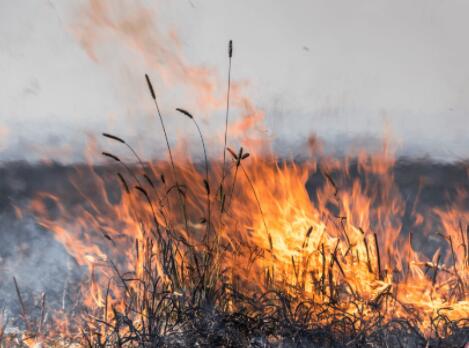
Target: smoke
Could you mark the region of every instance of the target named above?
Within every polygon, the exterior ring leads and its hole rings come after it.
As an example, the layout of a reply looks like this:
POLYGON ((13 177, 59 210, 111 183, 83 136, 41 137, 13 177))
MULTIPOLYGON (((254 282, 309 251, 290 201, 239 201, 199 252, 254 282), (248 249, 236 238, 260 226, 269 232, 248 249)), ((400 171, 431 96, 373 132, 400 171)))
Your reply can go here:
MULTIPOLYGON (((162 16, 156 9, 146 7, 139 2, 106 1, 90 0, 87 5, 80 8, 72 25, 72 31, 82 47, 91 59, 116 80, 115 88, 120 100, 125 100, 141 115, 137 118, 121 120, 115 125, 111 125, 109 130, 131 138, 131 140, 146 138, 151 143, 160 130, 147 125, 154 123, 153 117, 154 113, 143 78, 147 72, 155 83, 156 93, 165 115, 174 139, 184 144, 195 139, 194 132, 187 131, 188 124, 173 111, 176 107, 181 106, 191 111, 195 116, 203 121, 204 133, 210 144, 221 145, 223 135, 227 85, 226 76, 220 76, 219 69, 192 64, 185 54, 176 31, 162 31, 158 24, 162 16), (137 128, 137 135, 129 130, 137 128), (122 71, 129 72, 122 75, 122 71)), ((231 141, 251 147, 260 147, 268 141, 265 133, 264 114, 245 93, 247 82, 234 80, 231 87, 230 104, 232 111, 229 132, 231 141)), ((228 64, 228 42, 219 42, 220 46, 226 46, 225 63, 228 64)), ((140 149, 145 152, 147 148, 141 144, 140 149)), ((236 45, 234 51, 236 56, 236 45)))
MULTIPOLYGON (((63 247, 54 240, 51 233, 39 227, 32 216, 28 216, 20 220, 2 210, 0 217, 2 223, 0 228, 0 272, 2 279, 0 286, 0 308, 6 308, 11 312, 17 312, 19 303, 14 286, 13 277, 17 280, 21 293, 29 302, 42 293, 46 293, 48 309, 61 307, 65 304, 62 300, 65 295, 65 302, 67 297, 66 291, 69 284, 80 278, 80 271, 63 247)), ((32 311, 34 307, 33 303, 28 307, 32 311)))
POLYGON ((67 180, 69 171, 62 167, 46 166, 32 166, 21 162, 0 167, 0 219, 0 275, 2 280, 0 284, 0 308, 5 308, 10 312, 18 312, 19 303, 14 286, 13 277, 15 277, 30 311, 34 308, 34 300, 40 293, 46 293, 48 309, 69 306, 67 292, 71 283, 80 279, 82 272, 66 251, 62 245, 56 241, 51 233, 38 225, 35 218, 29 211, 30 200, 42 190, 51 190, 55 192, 65 191, 74 195, 67 180))
MULTIPOLYGON (((0 140, 0 160, 49 158, 67 162, 84 160, 83 152, 87 135, 97 136, 105 131, 122 136, 146 157, 161 157, 164 149, 143 78, 145 72, 152 76, 170 133, 170 140, 195 141, 195 134, 173 110, 177 107, 184 108, 203 121, 202 130, 217 145, 223 137, 227 65, 227 41, 234 39, 232 139, 239 138, 246 147, 258 147, 258 140, 268 137, 280 148, 290 148, 285 152, 305 150, 301 147, 312 131, 334 147, 344 147, 342 139, 380 137, 385 122, 389 122, 399 141, 404 142, 403 154, 419 156, 425 153, 437 158, 454 160, 468 156, 463 124, 467 110, 467 65, 469 51, 462 44, 468 24, 463 15, 468 5, 460 1, 442 8, 438 1, 365 1, 366 5, 349 4, 342 1, 298 1, 286 3, 236 1, 176 2, 163 0, 156 2, 139 1, 135 2, 94 0, 72 4, 50 0, 26 5, 20 2, 5 3, 0 14, 1 46, 0 62, 5 89, 0 90, 0 127, 9 129, 8 141, 0 140)), ((215 156, 221 155, 214 145, 209 147, 215 156)))

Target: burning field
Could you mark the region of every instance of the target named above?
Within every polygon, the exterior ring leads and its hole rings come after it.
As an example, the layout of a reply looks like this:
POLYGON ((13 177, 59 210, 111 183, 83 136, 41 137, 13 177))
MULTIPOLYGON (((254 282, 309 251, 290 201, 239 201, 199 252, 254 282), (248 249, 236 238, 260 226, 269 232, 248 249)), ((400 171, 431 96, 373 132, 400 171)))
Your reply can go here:
POLYGON ((322 152, 319 140, 311 138, 308 157, 299 161, 281 159, 265 150, 259 155, 253 149, 231 148, 228 127, 223 160, 207 159, 204 138, 195 116, 183 109, 175 110, 200 137, 200 150, 206 160, 195 163, 179 149, 175 151, 167 140, 168 132, 150 78, 145 76, 167 147, 168 160, 144 161, 129 143, 116 135, 104 133, 105 151, 101 153, 110 163, 103 167, 80 165, 56 175, 67 182, 68 190, 43 190, 21 207, 16 206, 16 217, 23 220, 32 212, 36 224, 53 236, 71 258, 71 264, 65 273, 67 281, 48 285, 53 295, 27 293, 16 277, 10 278, 16 302, 16 313, 4 311, 0 336, 4 346, 121 346, 125 347, 176 346, 351 346, 462 346, 468 338, 469 212, 466 166, 411 165, 396 161, 386 146, 376 153, 362 152, 353 157, 330 157, 322 152), (433 180, 427 170, 439 171, 444 179, 433 180), (121 155, 133 156, 133 161, 121 161, 121 155), (454 183, 446 182, 457 167, 454 183))
MULTIPOLYGON (((148 74, 141 77, 141 84, 147 88, 145 98, 160 132, 147 141, 164 149, 151 159, 140 153, 133 141, 120 134, 103 133, 89 142, 86 154, 89 162, 75 165, 8 163, 0 168, 0 216, 3 222, 0 235, 0 347, 460 347, 469 342, 469 166, 466 162, 448 163, 397 157, 386 139, 378 150, 350 151, 343 155, 326 151, 320 138, 311 136, 298 159, 276 153, 272 139, 262 132, 264 115, 242 92, 243 83, 231 82, 232 42, 228 45, 228 84, 216 85, 209 69, 193 68, 161 46, 150 34, 154 24, 146 11, 115 22, 100 1, 91 1, 89 23, 117 35, 150 65, 166 83, 174 78, 188 83, 200 110, 161 107, 169 90, 158 90, 148 74), (211 139, 203 112, 223 110, 223 131, 211 139), (169 125, 177 118, 183 134, 169 125), (168 68, 153 56, 168 58, 168 68), (194 141, 185 141, 188 133, 194 141)), ((77 34, 88 54, 95 60, 97 33, 86 28, 77 34)))

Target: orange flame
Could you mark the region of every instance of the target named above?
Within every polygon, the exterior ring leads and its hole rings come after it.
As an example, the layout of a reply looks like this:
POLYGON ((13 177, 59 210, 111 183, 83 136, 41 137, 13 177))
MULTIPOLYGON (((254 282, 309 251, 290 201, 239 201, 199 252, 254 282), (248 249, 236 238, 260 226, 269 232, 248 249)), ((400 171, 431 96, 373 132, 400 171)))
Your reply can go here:
MULTIPOLYGON (((187 276, 199 261, 194 251, 210 254, 212 265, 211 274, 205 281, 215 288, 222 283, 250 296, 276 289, 289 295, 297 302, 312 302, 311 316, 321 324, 329 324, 335 314, 350 317, 355 329, 363 329, 367 322, 404 318, 415 324, 427 336, 439 331, 434 319, 443 313, 448 320, 466 319, 469 310, 468 284, 469 276, 469 239, 464 227, 469 225, 469 214, 459 204, 448 210, 434 210, 433 215, 441 225, 441 248, 430 257, 413 247, 414 232, 403 233, 406 215, 413 217, 415 227, 427 227, 425 218, 413 209, 409 210, 394 181, 393 170, 395 159, 386 146, 381 153, 361 153, 356 160, 331 158, 311 159, 302 163, 280 160, 271 154, 258 155, 230 149, 231 162, 226 179, 222 177, 222 164, 211 160, 208 176, 180 150, 175 159, 176 179, 169 164, 163 161, 125 167, 118 163, 119 177, 112 180, 96 173, 94 167, 79 167, 71 181, 85 201, 83 205, 70 207, 65 200, 49 193, 40 194, 31 207, 44 227, 53 232, 56 238, 89 274, 88 282, 82 284, 81 294, 86 312, 110 318, 128 305, 129 298, 144 302, 148 295, 142 285, 150 267, 163 284, 171 284, 170 295, 176 298, 184 296, 192 284, 187 276), (308 189, 308 180, 316 173, 324 182, 308 189), (119 199, 110 197, 121 186, 119 199), (129 274, 140 281, 123 281, 129 274), (91 185, 84 187, 81 183, 92 177, 91 185), (163 260, 172 259, 171 271, 163 260)), ((117 19, 110 17, 103 2, 92 0, 89 18, 92 24, 83 27, 80 36, 88 52, 95 56, 96 32, 89 27, 106 28, 122 36, 124 41, 141 53, 147 63, 156 65, 162 77, 186 80, 198 91, 199 104, 207 109, 222 108, 223 100, 212 96, 216 85, 205 69, 190 68, 177 56, 162 47, 148 32, 153 28, 151 18, 146 11, 117 19), (161 65, 148 51, 168 57, 169 67, 161 65)), ((252 135, 252 130, 261 127, 263 115, 235 86, 233 92, 234 104, 244 111, 242 120, 231 123, 230 134, 251 150, 269 142, 252 135)), ((310 140, 311 151, 317 156, 321 148, 317 140, 310 140)), ((134 326, 143 326, 144 312, 136 315, 134 326)), ((228 300, 228 310, 236 310, 236 301, 228 300)), ((78 326, 82 325, 84 318, 77 318, 78 326)))
MULTIPOLYGON (((392 172, 393 158, 386 153, 359 156, 356 169, 364 175, 361 181, 348 172, 350 160, 330 161, 327 167, 331 169, 333 163, 343 182, 351 179, 351 185, 340 185, 325 171, 326 183, 316 189, 315 197, 310 198, 306 185, 312 174, 324 170, 324 166, 312 160, 303 164, 279 162, 274 156, 260 157, 252 155, 241 160, 233 150, 233 162, 224 188, 225 198, 220 200, 217 193, 210 194, 212 211, 210 230, 207 226, 206 190, 203 174, 195 165, 185 161, 177 161, 178 181, 186 184, 184 201, 189 227, 184 227, 184 218, 178 206, 177 194, 167 189, 176 183, 171 177, 153 188, 148 184, 144 186, 151 203, 137 190, 127 194, 123 192, 118 203, 111 203, 106 182, 97 174, 92 187, 86 188, 94 193, 92 199, 77 183, 76 187, 87 199, 86 205, 67 210, 57 197, 45 193, 34 203, 33 208, 43 225, 52 231, 79 264, 87 266, 90 273, 90 285, 84 289, 85 307, 91 310, 125 307, 123 289, 116 285, 116 269, 122 274, 132 271, 136 278, 144 275, 144 253, 149 252, 148 238, 172 238, 182 240, 200 250, 209 237, 217 246, 217 266, 230 271, 224 275, 219 274, 214 282, 226 282, 248 293, 280 289, 301 301, 308 300, 320 305, 335 303, 335 310, 367 320, 375 320, 378 312, 386 322, 394 318, 405 318, 416 324, 426 334, 433 332, 432 319, 444 312, 449 321, 466 318, 469 308, 467 288, 468 274, 467 236, 462 228, 469 222, 467 213, 456 208, 446 211, 434 211, 442 226, 442 246, 450 249, 443 255, 439 250, 430 258, 412 247, 412 237, 401 233, 406 206, 394 182, 392 172), (56 217, 51 217, 44 205, 56 204, 56 217), (107 298, 106 291, 111 286, 112 296, 107 298)), ((171 173, 166 162, 155 162, 148 167, 152 177, 159 178, 162 173, 171 173)), ((221 179, 219 164, 212 162, 209 181, 212 193, 221 179)), ((156 257, 154 263, 157 274, 167 281, 171 280, 160 261, 156 257)), ((177 257, 179 268, 192 263, 187 253, 177 257)), ((156 254, 163 252, 155 242, 149 249, 156 254)), ((78 173, 76 180, 82 175, 93 174, 91 168, 78 173)), ((184 293, 185 285, 180 283, 174 294, 184 293)), ((130 291, 140 291, 136 285, 129 284, 130 291)))

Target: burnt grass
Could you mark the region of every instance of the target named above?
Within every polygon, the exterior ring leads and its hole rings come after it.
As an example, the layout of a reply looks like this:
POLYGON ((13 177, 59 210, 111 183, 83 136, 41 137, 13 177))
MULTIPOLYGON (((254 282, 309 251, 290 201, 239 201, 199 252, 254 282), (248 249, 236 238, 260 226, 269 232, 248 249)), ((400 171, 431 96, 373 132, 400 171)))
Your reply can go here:
MULTIPOLYGON (((124 311, 114 314, 112 321, 91 321, 82 329, 84 345, 94 347, 118 346, 167 347, 448 347, 463 347, 469 340, 469 321, 443 323, 445 337, 426 340, 411 323, 401 320, 385 324, 378 321, 371 323, 367 331, 356 331, 350 328, 346 320, 339 318, 328 326, 317 325, 301 316, 289 297, 279 292, 262 294, 249 298, 227 287, 212 288, 204 281, 199 282, 189 279, 191 291, 179 297, 172 296, 169 288, 154 284, 159 280, 151 274, 146 281, 154 286, 154 292, 148 295, 158 300, 161 306, 153 307, 141 299, 137 299, 129 295, 128 301, 129 305, 124 311), (137 332, 130 318, 132 311, 145 309, 152 313, 152 321, 145 332, 137 332), (227 295, 241 304, 236 312, 227 311, 227 295), (118 330, 123 327, 128 328, 128 335, 121 337, 118 330), (96 330, 105 326, 105 335, 97 335, 96 330)), ((0 321, 0 346, 14 345, 22 346, 21 340, 8 333, 8 326, 23 329, 34 324, 46 327, 43 309, 34 298, 34 293, 43 292, 47 295, 47 306, 50 316, 54 310, 63 306, 63 279, 70 270, 65 266, 67 254, 48 232, 39 227, 25 227, 25 216, 21 219, 15 216, 14 206, 23 207, 39 192, 50 192, 58 195, 66 206, 85 204, 68 180, 75 170, 72 166, 57 164, 40 165, 21 162, 11 162, 0 166, 0 215, 2 223, 0 230, 0 309, 5 308, 10 318, 4 328, 0 321), (17 278, 21 302, 13 281, 13 275, 17 278), (52 263, 47 261, 51 254, 55 254, 52 263), (44 278, 44 282, 38 281, 37 277, 44 278), (21 264, 16 269, 12 264, 21 264)), ((468 163, 463 162, 446 164, 423 160, 400 159, 394 167, 395 182, 409 207, 413 206, 418 196, 417 209, 423 212, 435 207, 444 207, 450 204, 458 188, 466 187, 468 163)), ((425 253, 431 254, 440 246, 437 238, 430 240, 422 236, 415 240, 425 253)), ((327 179, 319 172, 310 177, 307 187, 313 198, 315 188, 323 185, 327 179)), ((93 168, 99 176, 115 178, 116 165, 103 165, 93 168)), ((110 182, 108 189, 110 197, 118 202, 122 189, 110 182)), ((404 218, 403 234, 412 227, 413 221, 410 215, 404 218)), ((350 170, 353 177, 361 177, 353 161, 350 170)), ((79 281, 83 271, 74 268, 74 281, 79 281)), ((210 269, 204 270, 199 278, 210 277, 210 269)), ((170 253, 172 246, 163 242, 163 249, 170 253)), ((340 181, 340 173, 330 173, 331 177, 340 181)), ((85 177, 80 184, 85 190, 88 185, 85 177)))

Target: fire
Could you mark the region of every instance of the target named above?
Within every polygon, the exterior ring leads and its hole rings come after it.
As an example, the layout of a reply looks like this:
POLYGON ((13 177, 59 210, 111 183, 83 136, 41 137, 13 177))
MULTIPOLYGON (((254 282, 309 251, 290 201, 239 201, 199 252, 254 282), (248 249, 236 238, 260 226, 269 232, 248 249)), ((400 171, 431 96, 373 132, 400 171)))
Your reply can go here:
MULTIPOLYGON (((176 180, 167 161, 147 163, 144 168, 135 166, 110 182, 93 172, 93 168, 81 169, 76 176, 76 187, 86 199, 87 204, 67 210, 58 197, 45 193, 32 205, 42 225, 51 231, 80 265, 87 266, 90 281, 82 288, 83 305, 89 313, 110 318, 127 307, 130 293, 138 303, 149 296, 139 282, 125 279, 147 279, 149 266, 175 299, 187 296, 195 271, 194 263, 210 262, 210 273, 204 281, 214 288, 225 286, 249 296, 275 290, 290 296, 297 302, 309 302, 311 319, 322 325, 330 324, 335 315, 353 318, 353 328, 360 331, 368 322, 407 319, 427 335, 438 333, 441 317, 454 321, 466 318, 469 308, 467 288, 469 263, 467 233, 468 213, 455 207, 448 210, 434 210, 433 215, 442 226, 424 232, 428 234, 440 233, 442 247, 430 258, 412 246, 413 232, 402 233, 404 215, 408 213, 392 174, 394 159, 386 152, 359 156, 354 166, 360 179, 350 173, 352 159, 336 160, 326 158, 299 163, 281 161, 274 156, 244 155, 231 149, 232 162, 221 190, 221 164, 215 161, 210 163, 208 195, 205 174, 197 165, 181 158, 176 158, 176 180), (80 177, 93 174, 95 179, 88 191, 93 193, 92 197, 79 186, 80 177), (109 184, 118 185, 121 179, 120 201, 112 202, 109 196, 109 184), (322 175, 323 183, 308 190, 308 179, 317 174, 322 175), (46 208, 46 202, 55 206, 56 214, 52 217, 46 208), (210 225, 208 219, 208 197, 210 201, 210 225), (175 262, 168 268, 168 258, 175 262), (183 210, 180 198, 181 191, 183 199, 183 210)), ((237 311, 234 295, 227 295, 229 311, 237 311)), ((412 211, 416 228, 424 224, 417 212, 412 211)), ((144 319, 135 316, 134 325, 143 325, 144 319)))
MULTIPOLYGON (((133 149, 123 139, 107 133, 105 157, 114 165, 112 176, 97 172, 95 166, 78 166, 71 181, 84 204, 72 205, 65 198, 44 192, 30 205, 39 223, 51 232, 80 266, 87 270, 87 279, 80 284, 75 317, 65 311, 54 314, 55 330, 34 338, 30 344, 58 337, 81 341, 90 346, 93 339, 99 344, 119 341, 130 334, 143 341, 146 337, 160 337, 182 330, 184 315, 196 315, 194 308, 215 308, 227 313, 248 313, 272 315, 278 307, 289 305, 291 319, 313 327, 335 327, 339 321, 347 332, 369 332, 375 323, 388 324, 396 320, 405 320, 427 337, 448 335, 446 323, 466 320, 469 312, 469 213, 464 207, 466 193, 462 189, 453 207, 431 211, 425 216, 403 198, 392 175, 396 159, 386 146, 378 153, 360 153, 357 157, 335 158, 321 154, 321 145, 312 138, 310 144, 315 156, 301 162, 285 160, 266 150, 269 142, 253 135, 252 130, 259 127, 264 116, 234 85, 233 90, 233 105, 242 110, 243 118, 230 123, 229 134, 247 148, 228 148, 229 165, 225 173, 219 159, 212 159, 204 165, 191 161, 189 154, 178 148, 171 160, 127 163, 119 158, 120 154, 133 149), (425 236, 434 235, 441 239, 441 247, 430 255, 414 247, 415 238, 422 238, 422 229, 425 236)), ((95 26, 114 33, 159 69, 162 78, 186 79, 199 92, 197 105, 207 109, 224 107, 223 98, 214 98, 211 93, 217 89, 206 70, 189 69, 184 61, 163 49, 150 33, 152 28, 151 16, 144 12, 135 17, 114 20, 99 1, 92 1, 92 15, 79 36, 90 55, 96 58, 95 26), (158 66, 148 50, 169 57, 170 68, 158 66)))

